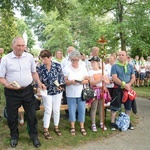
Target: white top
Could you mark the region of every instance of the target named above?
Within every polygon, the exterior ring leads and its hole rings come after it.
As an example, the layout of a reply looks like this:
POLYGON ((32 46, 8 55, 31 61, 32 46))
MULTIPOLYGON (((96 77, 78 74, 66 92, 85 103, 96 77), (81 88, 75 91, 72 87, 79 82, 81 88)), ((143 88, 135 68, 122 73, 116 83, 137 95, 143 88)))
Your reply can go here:
POLYGON ((146 61, 140 63, 140 73, 145 73, 146 71, 146 67, 145 62, 146 61))
POLYGON ((25 51, 19 59, 17 56, 13 53, 15 52, 11 52, 3 57, 1 61, 0 68, 0 77, 2 77, 4 78, 10 83, 14 81, 17 81, 19 85, 23 87, 23 86, 27 86, 32 83, 33 79, 32 76, 32 72, 36 72, 36 65, 34 59, 32 55, 26 52, 25 51))
POLYGON ((146 67, 146 71, 150 71, 150 62, 148 61, 145 62, 146 67))
MULTIPOLYGON (((111 69, 112 65, 110 64, 106 64, 105 67, 104 67, 106 72, 107 72, 109 80, 112 80, 111 71, 111 69)), ((106 87, 111 88, 115 87, 114 86, 114 83, 109 83, 111 84, 107 84, 106 87)))
POLYGON ((72 63, 71 62, 71 61, 67 55, 62 61, 61 64, 62 70, 64 71, 65 66, 72 63))
MULTIPOLYGON (((84 79, 86 75, 87 77, 88 75, 87 70, 85 66, 80 64, 79 62, 79 67, 75 69, 76 68, 73 68, 71 64, 69 64, 65 67, 63 73, 64 71, 64 76, 68 77, 68 80, 80 80, 80 81, 84 79)), ((66 96, 69 97, 81 97, 81 93, 83 88, 83 85, 81 84, 78 84, 74 85, 70 85, 66 86, 66 96)))

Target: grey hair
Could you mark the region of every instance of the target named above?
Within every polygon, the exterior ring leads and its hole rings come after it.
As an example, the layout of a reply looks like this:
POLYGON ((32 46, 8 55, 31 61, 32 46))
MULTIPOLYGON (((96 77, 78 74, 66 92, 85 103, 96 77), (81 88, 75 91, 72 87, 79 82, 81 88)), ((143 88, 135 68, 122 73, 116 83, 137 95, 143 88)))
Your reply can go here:
POLYGON ((79 51, 73 50, 75 51, 72 51, 69 55, 70 60, 71 59, 76 57, 79 58, 80 58, 81 55, 79 51))
POLYGON ((24 40, 24 38, 20 36, 15 37, 12 41, 12 45, 17 41, 15 40, 22 39, 24 40))

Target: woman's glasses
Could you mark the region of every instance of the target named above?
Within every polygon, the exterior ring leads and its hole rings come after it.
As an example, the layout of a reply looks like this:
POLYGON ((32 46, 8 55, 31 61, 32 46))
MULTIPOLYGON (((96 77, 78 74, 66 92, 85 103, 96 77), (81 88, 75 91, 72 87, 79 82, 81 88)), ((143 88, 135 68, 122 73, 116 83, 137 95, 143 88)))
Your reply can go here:
POLYGON ((71 59, 72 62, 76 62, 74 61, 78 62, 80 60, 78 59, 71 59))

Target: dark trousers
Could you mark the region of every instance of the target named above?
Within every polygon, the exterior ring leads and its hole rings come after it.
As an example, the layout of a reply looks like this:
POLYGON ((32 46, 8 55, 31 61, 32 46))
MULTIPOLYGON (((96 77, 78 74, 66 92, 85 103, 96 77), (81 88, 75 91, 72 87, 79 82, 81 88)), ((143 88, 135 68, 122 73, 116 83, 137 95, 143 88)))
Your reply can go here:
POLYGON ((6 88, 5 87, 4 92, 6 99, 6 106, 8 118, 7 119, 8 125, 10 130, 10 134, 12 139, 18 139, 19 135, 18 126, 18 108, 22 105, 25 111, 29 128, 29 132, 30 138, 34 138, 37 137, 37 125, 36 110, 35 108, 36 104, 36 100, 34 96, 33 89, 32 85, 30 85, 26 87, 26 88, 18 90, 11 90, 6 88))

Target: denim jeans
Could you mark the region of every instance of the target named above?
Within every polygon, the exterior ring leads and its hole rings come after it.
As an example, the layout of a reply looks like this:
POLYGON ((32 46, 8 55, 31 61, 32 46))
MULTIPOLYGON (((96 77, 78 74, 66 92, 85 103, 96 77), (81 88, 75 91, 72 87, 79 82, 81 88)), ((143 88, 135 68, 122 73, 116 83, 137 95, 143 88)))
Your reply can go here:
POLYGON ((77 117, 79 122, 84 122, 85 120, 85 110, 86 106, 85 103, 86 105, 85 101, 82 101, 81 97, 77 98, 69 97, 67 97, 67 101, 69 113, 69 121, 71 122, 75 122, 76 120, 76 109, 78 112, 78 117, 77 117))

